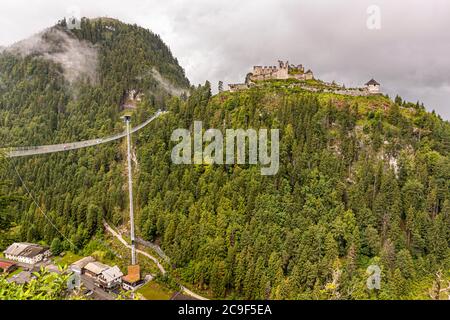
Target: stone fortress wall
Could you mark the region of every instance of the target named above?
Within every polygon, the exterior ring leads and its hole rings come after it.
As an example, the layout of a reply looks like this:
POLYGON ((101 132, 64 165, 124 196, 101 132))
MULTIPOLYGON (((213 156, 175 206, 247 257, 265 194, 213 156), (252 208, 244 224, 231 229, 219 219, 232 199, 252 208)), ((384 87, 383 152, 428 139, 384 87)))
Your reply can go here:
POLYGON ((253 66, 253 72, 249 76, 250 81, 257 81, 273 79, 288 79, 309 80, 314 78, 313 71, 309 70, 305 73, 303 65, 297 65, 289 64, 288 60, 285 62, 278 60, 278 66, 253 66))
MULTIPOLYGON (((289 64, 289 61, 284 62, 280 60, 278 62, 278 66, 254 66, 253 71, 247 75, 244 83, 229 84, 230 91, 233 92, 249 89, 250 87, 257 86, 259 81, 270 80, 274 79, 279 80, 291 79, 302 80, 314 80, 314 75, 311 70, 303 71, 305 70, 302 64, 298 65, 289 64)), ((356 88, 347 88, 335 84, 323 83, 326 87, 324 88, 319 88, 311 86, 306 83, 292 83, 288 85, 291 87, 299 87, 305 90, 316 92, 323 92, 355 96, 367 96, 380 93, 380 84, 373 79, 371 79, 364 87, 356 88)))

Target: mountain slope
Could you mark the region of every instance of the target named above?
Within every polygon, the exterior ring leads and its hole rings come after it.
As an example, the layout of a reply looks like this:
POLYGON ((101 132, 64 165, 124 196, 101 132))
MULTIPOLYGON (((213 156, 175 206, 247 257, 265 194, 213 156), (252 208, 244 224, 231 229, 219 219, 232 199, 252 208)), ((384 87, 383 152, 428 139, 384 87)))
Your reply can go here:
MULTIPOLYGON (((141 123, 158 109, 165 108, 166 102, 172 95, 171 89, 187 92, 190 87, 183 70, 158 36, 145 29, 112 20, 96 19, 91 21, 83 18, 80 30, 67 30, 63 20, 57 25, 6 49, 0 55, 0 147, 41 145, 77 141, 105 136, 124 131, 124 125, 120 117, 124 111, 133 113, 133 124, 141 123)), ((105 218, 117 221, 122 221, 127 202, 125 198, 121 146, 118 142, 68 153, 10 160, 0 174, 2 181, 8 181, 11 190, 26 195, 25 200, 12 209, 13 223, 18 225, 13 234, 18 240, 31 241, 43 240, 49 244, 56 238, 64 240, 63 244, 66 249, 70 248, 69 241, 79 249, 83 248, 96 232, 102 232, 101 220, 105 218), (15 166, 38 203, 58 228, 59 232, 55 230, 32 201, 21 182, 15 174, 15 166)))
MULTIPOLYGON (((221 93, 212 97, 209 83, 189 91, 189 96, 171 97, 168 92, 182 93, 190 88, 183 71, 159 37, 141 28, 109 19, 83 20, 81 30, 67 31, 63 20, 53 29, 86 43, 97 51, 98 67, 95 80, 81 77, 72 82, 65 77, 64 67, 41 51, 32 56, 15 55, 7 51, 0 55, 0 140, 4 146, 30 145, 73 141, 107 135, 124 130, 119 118, 132 89, 144 95, 130 110, 136 122, 140 122, 158 108, 166 108, 171 112, 134 136, 138 166, 135 170, 136 208, 138 234, 145 239, 158 242, 172 261, 171 276, 220 298, 277 299, 358 299, 376 297, 366 290, 366 268, 373 263, 382 267, 382 280, 378 298, 428 298, 428 291, 438 270, 449 271, 450 215, 450 125, 435 114, 426 112, 423 106, 384 96, 353 97, 319 91, 310 93, 294 81, 266 81, 246 91, 221 93), (171 133, 178 128, 192 129, 193 121, 203 121, 203 128, 280 128, 280 170, 276 176, 262 176, 257 165, 176 165, 171 162, 171 133)), ((26 195, 19 179, 13 175, 15 164, 38 201, 64 236, 55 231, 28 198, 11 209, 10 228, 0 236, 48 243, 61 240, 64 249, 79 250, 96 248, 91 239, 103 239, 102 218, 116 225, 127 225, 122 152, 118 143, 97 148, 30 158, 7 164, 0 174, 14 192, 26 195)))
POLYGON ((395 103, 385 96, 353 97, 327 93, 312 93, 285 81, 270 81, 248 90, 234 93, 227 92, 211 97, 209 85, 194 92, 186 103, 174 102, 170 107, 171 112, 158 127, 139 134, 137 149, 140 166, 138 198, 140 210, 139 219, 140 232, 147 239, 160 241, 165 252, 177 268, 175 274, 188 283, 210 291, 215 297, 235 297, 253 299, 368 298, 366 268, 371 264, 379 265, 383 271, 379 298, 427 298, 435 272, 439 269, 449 270, 450 191, 449 160, 450 125, 434 114, 427 113, 423 106, 404 102, 397 98, 395 103), (191 128, 194 120, 203 121, 203 128, 280 128, 280 172, 275 176, 261 176, 259 167, 244 165, 216 165, 210 166, 172 165, 169 153, 174 144, 168 133, 177 128, 191 128))

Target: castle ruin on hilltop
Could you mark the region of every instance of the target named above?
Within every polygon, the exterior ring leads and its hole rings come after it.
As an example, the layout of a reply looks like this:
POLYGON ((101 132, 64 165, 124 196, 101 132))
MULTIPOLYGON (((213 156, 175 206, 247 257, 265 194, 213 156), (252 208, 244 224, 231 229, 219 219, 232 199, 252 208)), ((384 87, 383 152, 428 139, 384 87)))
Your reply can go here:
POLYGON ((305 72, 302 64, 296 66, 288 62, 278 61, 278 66, 253 66, 253 73, 250 74, 249 77, 251 81, 255 81, 273 79, 287 79, 308 80, 313 79, 313 71, 309 70, 305 72))
POLYGON ((282 80, 291 79, 302 80, 298 82, 287 82, 284 86, 301 88, 308 91, 315 92, 331 93, 343 95, 358 96, 368 96, 381 94, 380 85, 376 80, 372 79, 363 86, 365 87, 347 88, 343 85, 339 85, 334 82, 330 83, 315 79, 313 73, 310 69, 305 72, 303 65, 297 65, 289 64, 289 62, 278 61, 278 66, 253 66, 253 72, 248 73, 244 83, 229 84, 230 92, 234 92, 248 89, 255 86, 259 86, 259 82, 267 80, 282 80), (307 82, 304 80, 317 80, 312 82, 307 82))
POLYGON ((309 69, 305 72, 303 65, 297 65, 289 64, 289 61, 284 62, 280 60, 278 62, 278 66, 254 66, 253 71, 247 75, 245 83, 235 84, 229 84, 230 90, 231 91, 246 89, 257 81, 276 79, 282 80, 285 79, 310 80, 314 78, 313 72, 309 69))

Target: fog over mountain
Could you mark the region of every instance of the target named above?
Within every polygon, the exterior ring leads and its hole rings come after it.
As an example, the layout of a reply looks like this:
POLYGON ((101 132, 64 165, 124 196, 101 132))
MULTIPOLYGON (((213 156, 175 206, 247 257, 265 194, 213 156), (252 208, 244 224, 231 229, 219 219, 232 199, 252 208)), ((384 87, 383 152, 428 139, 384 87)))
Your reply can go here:
POLYGON ((66 80, 72 83, 80 77, 87 77, 94 83, 97 79, 98 55, 97 50, 93 45, 85 41, 80 41, 74 37, 70 37, 67 33, 55 28, 51 28, 43 31, 23 40, 18 42, 7 48, 5 50, 12 53, 20 54, 24 56, 31 54, 41 56, 54 62, 62 65, 66 80))
POLYGON ((329 81, 333 80, 348 85, 361 85, 373 77, 382 84, 383 91, 393 96, 397 94, 410 101, 423 101, 429 110, 435 110, 446 119, 450 119, 450 107, 448 102, 450 95, 450 61, 447 57, 450 47, 447 31, 450 27, 450 2, 443 0, 419 1, 387 1, 349 0, 343 1, 319 0, 245 1, 232 0, 225 2, 200 0, 194 1, 128 1, 126 6, 119 0, 99 1, 73 0, 70 5, 54 0, 47 0, 36 2, 7 0, 2 2, 0 29, 9 32, 0 32, 0 45, 7 45, 29 36, 73 12, 89 17, 104 16, 115 17, 127 22, 144 26, 161 35, 162 39, 170 46, 192 83, 202 83, 209 79, 215 89, 220 79, 226 84, 241 81, 254 64, 273 65, 279 59, 288 60, 293 63, 302 63, 313 70, 316 77, 329 81), (367 28, 368 8, 375 3, 380 9, 380 29, 371 30, 367 28))

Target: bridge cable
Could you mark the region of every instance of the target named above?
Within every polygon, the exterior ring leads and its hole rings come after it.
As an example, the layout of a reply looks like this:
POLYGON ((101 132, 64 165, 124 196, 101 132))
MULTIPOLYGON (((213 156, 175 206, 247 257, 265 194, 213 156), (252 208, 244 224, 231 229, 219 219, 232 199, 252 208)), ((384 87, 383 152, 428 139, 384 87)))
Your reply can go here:
POLYGON ((4 157, 8 162, 8 163, 12 165, 16 174, 21 182, 26 191, 29 196, 33 201, 36 206, 43 215, 51 225, 64 239, 68 241, 68 242, 73 248, 78 249, 77 246, 73 244, 71 240, 68 239, 58 228, 53 222, 47 215, 38 203, 33 195, 25 183, 17 169, 14 163, 9 160, 8 157, 4 157))

